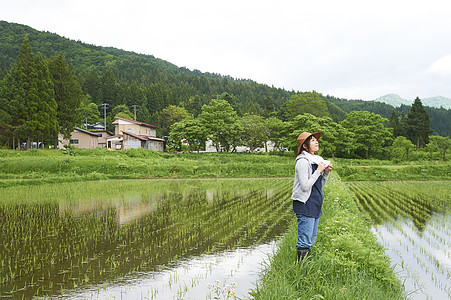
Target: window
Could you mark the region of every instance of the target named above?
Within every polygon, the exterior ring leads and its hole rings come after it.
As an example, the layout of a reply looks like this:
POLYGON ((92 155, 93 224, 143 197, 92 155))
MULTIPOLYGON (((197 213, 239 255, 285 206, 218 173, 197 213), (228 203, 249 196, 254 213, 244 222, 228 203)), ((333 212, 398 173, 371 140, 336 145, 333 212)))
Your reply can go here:
POLYGON ((78 145, 79 144, 79 140, 77 139, 72 139, 68 142, 73 145, 78 145))

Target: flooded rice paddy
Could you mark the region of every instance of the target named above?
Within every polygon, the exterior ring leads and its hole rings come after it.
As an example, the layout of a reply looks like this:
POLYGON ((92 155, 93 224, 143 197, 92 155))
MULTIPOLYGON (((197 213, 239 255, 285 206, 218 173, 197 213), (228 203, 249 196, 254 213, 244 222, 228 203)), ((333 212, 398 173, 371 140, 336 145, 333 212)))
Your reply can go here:
POLYGON ((451 181, 387 182, 353 182, 347 184, 356 197, 359 207, 372 219, 374 232, 378 240, 386 249, 386 254, 391 260, 398 277, 404 285, 410 299, 451 299, 451 196, 451 181))
POLYGON ((182 180, 112 181, 47 185, 43 186, 6 188, 1 191, 0 212, 0 299, 52 299, 212 299, 217 296, 222 297, 233 294, 246 299, 248 293, 255 285, 264 262, 275 249, 276 242, 288 227, 291 205, 290 195, 292 179, 230 179, 226 180, 182 180))

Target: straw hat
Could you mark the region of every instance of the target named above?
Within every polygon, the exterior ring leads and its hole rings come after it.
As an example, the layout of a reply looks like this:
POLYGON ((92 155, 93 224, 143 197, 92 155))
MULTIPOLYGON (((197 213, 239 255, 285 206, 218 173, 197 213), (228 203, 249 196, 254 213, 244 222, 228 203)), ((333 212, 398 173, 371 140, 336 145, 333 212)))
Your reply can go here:
POLYGON ((315 136, 317 140, 319 140, 321 136, 321 132, 312 133, 306 132, 304 132, 300 134, 297 139, 297 142, 299 146, 298 151, 298 155, 300 154, 301 150, 301 148, 306 139, 311 136, 315 136))

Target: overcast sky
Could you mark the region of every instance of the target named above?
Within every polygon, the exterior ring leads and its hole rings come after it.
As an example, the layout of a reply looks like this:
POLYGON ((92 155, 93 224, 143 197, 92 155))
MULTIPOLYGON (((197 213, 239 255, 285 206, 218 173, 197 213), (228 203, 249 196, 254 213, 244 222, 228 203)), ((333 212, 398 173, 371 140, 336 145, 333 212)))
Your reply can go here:
POLYGON ((110 46, 134 52, 153 55, 181 67, 247 79, 289 90, 302 91, 314 91, 343 98, 371 100, 390 93, 395 93, 408 100, 438 96, 451 97, 451 0, 383 0, 373 1, 351 0, 297 0, 293 1, 239 0, 216 1, 212 0, 129 0, 125 1, 105 0, 0 0, 0 19, 30 26, 36 29, 52 32, 71 39, 101 46, 110 46))

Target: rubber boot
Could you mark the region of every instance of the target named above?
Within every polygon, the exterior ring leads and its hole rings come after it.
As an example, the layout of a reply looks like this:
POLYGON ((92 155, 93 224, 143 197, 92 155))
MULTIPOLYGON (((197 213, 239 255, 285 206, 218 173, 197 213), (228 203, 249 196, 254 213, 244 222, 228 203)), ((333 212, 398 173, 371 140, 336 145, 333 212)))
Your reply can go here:
POLYGON ((298 261, 299 261, 303 260, 306 255, 310 252, 310 248, 297 248, 297 253, 298 261))

